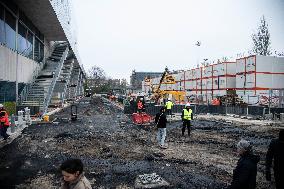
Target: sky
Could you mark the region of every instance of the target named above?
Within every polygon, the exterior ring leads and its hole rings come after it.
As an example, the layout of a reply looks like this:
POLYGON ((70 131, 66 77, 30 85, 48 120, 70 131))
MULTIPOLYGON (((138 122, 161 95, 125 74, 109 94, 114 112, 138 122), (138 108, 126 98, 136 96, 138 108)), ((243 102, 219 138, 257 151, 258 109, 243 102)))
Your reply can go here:
POLYGON ((233 61, 237 58, 237 54, 243 54, 252 49, 253 45, 251 35, 256 32, 260 22, 260 18, 264 15, 267 22, 271 38, 271 49, 284 52, 284 0, 164 0, 73 0, 73 14, 78 42, 78 49, 82 63, 87 72, 93 66, 98 66, 102 68, 108 77, 121 79, 124 78, 129 81, 132 70, 147 72, 163 72, 166 66, 171 70, 184 70, 196 67, 197 63, 206 59, 210 62, 226 57, 233 61), (201 41, 201 46, 195 46, 197 41, 201 41))

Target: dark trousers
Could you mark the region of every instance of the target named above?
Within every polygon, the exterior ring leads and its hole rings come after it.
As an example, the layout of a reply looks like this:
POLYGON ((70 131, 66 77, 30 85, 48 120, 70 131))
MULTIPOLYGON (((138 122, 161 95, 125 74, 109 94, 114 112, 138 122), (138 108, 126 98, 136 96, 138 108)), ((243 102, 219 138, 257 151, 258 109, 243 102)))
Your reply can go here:
POLYGON ((188 136, 190 136, 190 127, 191 123, 190 120, 183 120, 182 134, 182 136, 184 136, 184 132, 185 132, 187 126, 188 132, 188 136))
POLYGON ((5 140, 10 136, 6 133, 8 128, 9 127, 1 126, 0 130, 0 134, 4 139, 5 140))
POLYGON ((166 109, 166 115, 171 115, 172 118, 172 109, 166 109))

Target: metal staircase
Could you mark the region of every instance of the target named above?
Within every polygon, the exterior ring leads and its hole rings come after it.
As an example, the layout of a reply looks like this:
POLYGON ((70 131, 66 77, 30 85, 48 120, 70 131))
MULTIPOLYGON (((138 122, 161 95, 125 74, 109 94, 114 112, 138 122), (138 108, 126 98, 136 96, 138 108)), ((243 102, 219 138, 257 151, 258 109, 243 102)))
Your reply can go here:
POLYGON ((72 79, 71 77, 70 80, 68 87, 67 86, 66 98, 70 100, 71 99, 72 99, 77 96, 77 90, 79 81, 80 73, 80 68, 78 66, 74 66, 74 67, 71 74, 72 75, 72 79))
POLYGON ((73 70, 74 62, 73 52, 69 50, 69 54, 63 65, 60 75, 57 81, 56 82, 51 100, 50 105, 57 106, 60 104, 62 105, 64 102, 65 97, 68 85, 69 85, 72 71, 73 70))
POLYGON ((63 42, 65 43, 57 43, 54 45, 54 49, 52 52, 51 56, 48 57, 45 64, 42 69, 32 83, 26 88, 24 92, 21 93, 21 96, 19 104, 21 105, 28 106, 39 106, 41 111, 45 114, 47 110, 54 90, 56 82, 60 76, 63 65, 67 57, 69 49, 69 46, 67 42, 63 42))

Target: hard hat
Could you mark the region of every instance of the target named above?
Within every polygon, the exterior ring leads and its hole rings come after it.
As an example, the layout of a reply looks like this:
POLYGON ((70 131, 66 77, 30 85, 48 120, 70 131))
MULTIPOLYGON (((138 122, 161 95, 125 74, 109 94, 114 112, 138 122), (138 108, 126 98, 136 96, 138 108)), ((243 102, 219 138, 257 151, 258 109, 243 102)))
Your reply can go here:
POLYGON ((4 107, 3 104, 0 104, 0 108, 3 108, 4 107))
POLYGON ((189 107, 190 105, 190 103, 186 103, 186 107, 189 107))
POLYGON ((169 101, 172 99, 168 98, 169 101))

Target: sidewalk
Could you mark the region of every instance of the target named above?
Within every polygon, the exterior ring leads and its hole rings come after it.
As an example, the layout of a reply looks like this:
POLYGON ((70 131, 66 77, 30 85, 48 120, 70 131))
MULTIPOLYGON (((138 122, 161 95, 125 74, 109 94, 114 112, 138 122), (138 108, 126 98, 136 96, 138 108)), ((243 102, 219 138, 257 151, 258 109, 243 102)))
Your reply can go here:
MULTIPOLYGON (((16 126, 15 125, 15 130, 12 134, 10 126, 7 130, 7 134, 11 136, 5 141, 0 135, 0 148, 4 147, 4 146, 9 144, 13 142, 17 137, 21 135, 22 131, 27 127, 29 126, 25 124, 25 121, 23 126, 16 126)), ((46 115, 52 115, 60 111, 65 108, 69 107, 72 104, 66 103, 68 104, 64 104, 62 108, 56 108, 47 113, 46 115)), ((33 121, 32 119, 32 124, 35 124, 41 121, 40 119, 34 119, 33 121)), ((16 125, 17 125, 17 121, 16 120, 16 125)))

